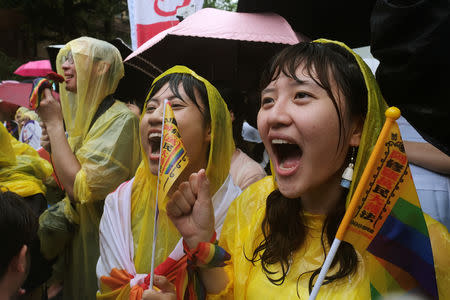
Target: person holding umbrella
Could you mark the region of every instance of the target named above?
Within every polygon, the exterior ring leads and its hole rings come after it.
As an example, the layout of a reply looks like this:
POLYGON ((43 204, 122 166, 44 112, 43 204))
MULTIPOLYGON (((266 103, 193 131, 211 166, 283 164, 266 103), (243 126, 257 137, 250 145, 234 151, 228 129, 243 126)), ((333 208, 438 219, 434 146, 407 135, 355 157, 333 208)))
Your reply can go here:
POLYGON ((65 82, 60 85, 60 103, 53 98, 50 89, 45 89, 43 98, 37 111, 44 125, 43 145, 50 152, 56 174, 66 193, 65 198, 50 208, 41 216, 39 234, 42 241, 42 251, 47 258, 59 257, 64 271, 63 278, 57 278, 63 283, 63 299, 95 299, 97 288, 95 273, 95 266, 99 255, 98 240, 98 227, 106 195, 115 189, 117 185, 133 176, 140 161, 138 130, 138 120, 122 102, 115 101, 112 96, 120 80, 124 74, 122 59, 118 50, 107 42, 88 37, 81 37, 67 43, 59 52, 57 58, 57 72, 65 76, 65 82))

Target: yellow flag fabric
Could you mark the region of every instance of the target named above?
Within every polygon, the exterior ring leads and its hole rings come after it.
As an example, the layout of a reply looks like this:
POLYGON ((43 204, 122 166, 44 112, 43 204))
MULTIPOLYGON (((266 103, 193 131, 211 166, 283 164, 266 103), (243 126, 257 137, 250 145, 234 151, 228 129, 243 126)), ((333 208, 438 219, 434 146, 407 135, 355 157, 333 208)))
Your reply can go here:
POLYGON ((376 298, 380 295, 384 296, 388 293, 400 290, 406 291, 415 290, 420 290, 425 294, 434 299, 438 298, 438 293, 432 248, 425 218, 423 214, 412 178, 399 128, 395 120, 400 117, 400 111, 393 107, 386 111, 386 122, 381 132, 374 150, 369 160, 350 204, 336 235, 336 239, 348 241, 361 253, 366 250, 371 253, 382 266, 376 274, 372 274, 371 279, 372 298, 376 298), (386 285, 396 287, 392 289, 384 289, 386 285))
POLYGON ((189 161, 184 147, 181 138, 170 102, 167 101, 165 105, 165 111, 162 135, 162 146, 160 152, 159 188, 158 199, 164 199, 175 181, 187 165, 189 161))
MULTIPOLYGON (((210 192, 213 196, 228 176, 232 154, 235 149, 232 133, 231 118, 226 104, 215 87, 206 80, 185 66, 175 66, 166 71, 154 80, 152 86, 159 80, 169 74, 176 73, 189 74, 205 84, 207 92, 211 118, 211 138, 209 155, 206 173, 210 182, 210 192)), ((154 215, 155 211, 154 202, 156 187, 157 176, 152 175, 149 168, 148 159, 143 159, 136 173, 133 185, 131 204, 131 223, 135 252, 134 261, 137 273, 149 273, 151 266, 154 215)), ((158 226, 158 233, 155 257, 155 265, 162 263, 172 251, 180 238, 179 233, 169 219, 166 213, 165 203, 167 199, 162 199, 159 209, 158 226)), ((142 156, 145 157, 145 153, 141 145, 142 156)))
MULTIPOLYGON (((405 151, 398 126, 394 119, 388 118, 379 137, 362 177, 359 185, 356 189, 349 210, 354 207, 355 209, 353 215, 349 214, 343 219, 342 224, 348 224, 348 228, 345 232, 341 230, 337 232, 337 238, 348 242, 361 252, 367 249, 372 240, 376 236, 394 207, 399 197, 405 199, 414 205, 420 207, 419 202, 411 176, 405 151)), ((401 115, 399 112, 397 118, 401 115)), ((342 225, 341 229, 345 229, 342 225)))
POLYGON ((40 157, 36 150, 27 144, 17 141, 7 130, 2 123, 0 125, 0 186, 2 190, 8 190, 16 193, 23 197, 39 194, 45 195, 46 191, 45 181, 51 176, 53 169, 50 163, 44 159, 40 157))

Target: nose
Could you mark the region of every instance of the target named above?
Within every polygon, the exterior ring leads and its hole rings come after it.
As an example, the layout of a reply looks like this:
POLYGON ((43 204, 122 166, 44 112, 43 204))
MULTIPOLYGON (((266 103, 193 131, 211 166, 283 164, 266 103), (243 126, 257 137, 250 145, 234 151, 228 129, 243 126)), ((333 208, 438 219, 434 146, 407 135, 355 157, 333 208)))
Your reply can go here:
POLYGON ((62 69, 65 70, 69 69, 70 65, 68 61, 67 59, 66 62, 65 60, 61 66, 62 69))
POLYGON ((279 100, 275 102, 273 106, 267 111, 268 115, 267 116, 267 121, 269 126, 274 128, 279 127, 287 126, 292 123, 292 119, 289 111, 288 102, 289 101, 284 101, 280 98, 279 100))
POLYGON ((163 121, 163 110, 164 106, 160 104, 150 113, 149 122, 151 126, 161 126, 163 121))

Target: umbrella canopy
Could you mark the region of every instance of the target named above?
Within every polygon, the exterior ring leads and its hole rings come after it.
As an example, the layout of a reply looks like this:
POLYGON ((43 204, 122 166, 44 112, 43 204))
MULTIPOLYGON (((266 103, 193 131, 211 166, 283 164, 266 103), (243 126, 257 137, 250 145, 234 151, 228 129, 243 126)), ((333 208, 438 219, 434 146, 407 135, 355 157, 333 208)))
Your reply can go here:
POLYGON ((32 89, 32 83, 23 83, 15 81, 4 81, 0 83, 0 100, 7 102, 28 108, 31 108, 29 104, 29 99, 30 93, 32 89))
POLYGON ((120 83, 117 94, 142 103, 153 79, 165 70, 174 65, 180 64, 189 67, 214 84, 219 83, 244 91, 249 91, 257 88, 261 72, 268 60, 277 52, 288 45, 298 43, 300 39, 285 19, 274 13, 255 14, 251 13, 238 13, 209 8, 205 8, 193 14, 175 26, 168 29, 153 37, 132 53, 125 60, 125 76, 120 83))
MULTIPOLYGON (((31 92, 33 88, 33 83, 28 83, 22 82, 5 80, 5 81, 0 82, 0 99, 6 102, 31 109, 32 108, 29 102, 31 92)), ((60 100, 58 92, 52 91, 53 97, 58 101, 60 100)))
POLYGON ((22 65, 14 71, 14 74, 26 77, 45 77, 48 73, 52 72, 52 70, 50 60, 39 60, 35 61, 31 61, 26 63, 22 65))

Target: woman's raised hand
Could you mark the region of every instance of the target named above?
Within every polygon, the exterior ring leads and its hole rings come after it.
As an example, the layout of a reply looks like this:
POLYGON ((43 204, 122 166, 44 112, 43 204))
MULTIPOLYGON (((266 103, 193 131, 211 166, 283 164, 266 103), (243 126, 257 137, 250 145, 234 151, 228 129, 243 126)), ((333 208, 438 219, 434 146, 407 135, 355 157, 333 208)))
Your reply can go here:
POLYGON ((47 128, 54 125, 63 126, 63 117, 60 103, 55 99, 50 89, 46 88, 43 92, 43 96, 41 100, 40 104, 36 111, 47 128))
POLYGON ((209 183, 204 168, 197 173, 193 173, 189 178, 189 182, 182 182, 172 196, 166 207, 167 213, 169 217, 177 228, 187 245, 191 249, 195 249, 199 242, 209 242, 214 234, 214 211, 209 191, 209 183))

